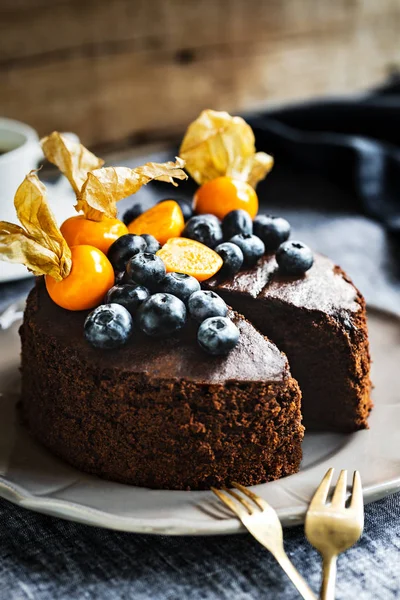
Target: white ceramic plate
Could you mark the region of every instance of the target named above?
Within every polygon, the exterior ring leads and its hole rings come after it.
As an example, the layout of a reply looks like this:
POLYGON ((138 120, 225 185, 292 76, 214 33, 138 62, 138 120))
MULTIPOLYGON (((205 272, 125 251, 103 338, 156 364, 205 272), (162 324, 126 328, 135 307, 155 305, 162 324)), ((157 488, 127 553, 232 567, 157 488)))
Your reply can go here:
MULTIPOLYGON (((19 353, 18 322, 0 333, 0 495, 14 503, 32 510, 88 524, 125 531, 162 534, 199 535, 235 533, 241 531, 241 523, 220 509, 211 492, 195 492, 161 491, 138 488, 101 480, 78 471, 57 459, 33 441, 19 424, 15 406, 18 399, 19 375, 19 353)), ((304 444, 304 459, 299 473, 285 479, 253 487, 254 491, 267 500, 276 509, 283 524, 287 526, 301 523, 312 494, 328 467, 358 469, 361 473, 366 503, 373 501, 400 489, 400 391, 397 380, 400 361, 400 321, 394 317, 372 310, 369 318, 372 350, 375 407, 370 419, 370 429, 349 435, 306 433, 304 444)))

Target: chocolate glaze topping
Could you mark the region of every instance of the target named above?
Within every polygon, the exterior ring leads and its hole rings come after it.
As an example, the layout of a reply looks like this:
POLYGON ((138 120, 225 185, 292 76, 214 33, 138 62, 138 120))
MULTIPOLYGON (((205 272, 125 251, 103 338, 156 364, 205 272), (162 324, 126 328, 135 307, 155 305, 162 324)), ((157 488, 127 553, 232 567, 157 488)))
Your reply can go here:
POLYGON ((332 315, 345 310, 357 312, 360 306, 357 300, 357 292, 353 285, 344 278, 342 273, 331 260, 319 254, 315 254, 313 267, 302 277, 288 277, 280 274, 274 255, 267 255, 260 259, 256 266, 240 272, 231 279, 224 281, 216 277, 206 282, 206 286, 217 291, 233 292, 256 298, 272 298, 308 310, 317 310, 332 315))
POLYGON ((77 360, 86 360, 98 370, 116 368, 122 371, 145 373, 154 380, 159 379, 177 380, 182 379, 209 384, 219 384, 231 381, 280 381, 288 377, 289 370, 286 357, 268 340, 241 316, 233 312, 229 315, 240 330, 239 344, 227 356, 217 357, 208 355, 198 346, 196 338, 197 326, 190 318, 180 333, 167 339, 149 338, 136 329, 128 344, 116 350, 106 351, 93 348, 85 339, 83 333, 83 323, 89 311, 73 312, 62 309, 51 300, 42 281, 38 279, 37 288, 37 305, 36 324, 51 337, 67 341, 77 360))

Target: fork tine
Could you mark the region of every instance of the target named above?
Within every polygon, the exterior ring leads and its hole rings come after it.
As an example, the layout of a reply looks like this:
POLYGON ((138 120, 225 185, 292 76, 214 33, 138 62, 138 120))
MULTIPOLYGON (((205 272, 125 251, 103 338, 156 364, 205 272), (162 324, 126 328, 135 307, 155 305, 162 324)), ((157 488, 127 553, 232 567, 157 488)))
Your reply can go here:
POLYGON ((211 487, 212 492, 231 510, 234 514, 240 518, 247 515, 247 513, 241 506, 234 502, 231 498, 221 491, 213 487, 211 487))
POLYGON ((353 480, 352 493, 350 504, 350 508, 355 509, 358 513, 362 514, 364 505, 363 501, 362 486, 361 479, 359 471, 355 471, 353 476, 353 480))
POLYGON ((329 491, 334 470, 333 468, 330 468, 325 475, 315 493, 311 501, 309 508, 319 505, 325 504, 329 491))
POLYGON ((223 488, 225 492, 233 497, 241 503, 246 509, 250 515, 254 513, 254 507, 244 498, 232 490, 230 490, 225 487, 223 488))
POLYGON ((337 483, 336 487, 333 494, 332 501, 332 506, 337 507, 344 507, 346 502, 347 480, 347 470, 341 470, 337 483))
POLYGON ((244 486, 235 482, 232 482, 232 485, 254 501, 261 510, 263 510, 270 507, 268 503, 250 490, 248 489, 244 486))

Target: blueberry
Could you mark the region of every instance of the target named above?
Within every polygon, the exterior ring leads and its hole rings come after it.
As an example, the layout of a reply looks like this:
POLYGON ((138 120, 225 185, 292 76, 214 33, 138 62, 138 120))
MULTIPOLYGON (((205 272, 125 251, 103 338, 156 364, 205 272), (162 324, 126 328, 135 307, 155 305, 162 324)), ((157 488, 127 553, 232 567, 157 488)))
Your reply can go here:
POLYGON ((120 284, 112 287, 107 293, 105 300, 106 304, 115 303, 124 306, 133 316, 141 304, 150 297, 150 293, 148 289, 141 285, 129 284, 120 284))
POLYGON ((238 234, 231 238, 229 242, 236 244, 242 251, 244 258, 244 264, 248 266, 254 265, 265 252, 265 247, 263 241, 258 237, 254 235, 250 234, 238 234))
POLYGON ((254 220, 253 226, 255 235, 256 235, 264 242, 265 246, 266 252, 276 252, 279 246, 289 238, 291 229, 289 222, 283 218, 266 215, 258 215, 254 220))
POLYGON ((146 241, 140 236, 128 233, 118 238, 109 248, 107 255, 115 271, 124 271, 126 267, 128 260, 138 253, 146 251, 146 241))
POLYGON ((219 295, 212 291, 205 291, 202 290, 195 292, 189 297, 188 304, 189 313, 196 321, 201 322, 210 317, 219 316, 226 316, 228 309, 226 304, 222 298, 219 295))
POLYGON ((161 258, 154 254, 147 252, 140 252, 128 261, 126 269, 127 271, 127 276, 131 282, 143 285, 153 290, 164 278, 166 274, 166 268, 161 258))
POLYGON ((126 271, 118 271, 116 272, 115 273, 115 284, 120 284, 124 282, 125 272, 126 271))
POLYGON ((144 212, 144 208, 142 207, 141 203, 135 203, 127 210, 123 213, 122 219, 125 225, 127 225, 127 226, 134 220, 144 212))
POLYGON ((236 346, 238 342, 240 333, 237 327, 229 318, 220 316, 208 318, 200 325, 197 335, 198 342, 202 349, 208 353, 214 355, 221 355, 226 354, 236 346))
POLYGON ((241 268, 243 264, 244 260, 243 252, 239 246, 233 243, 229 242, 224 242, 216 247, 215 250, 221 257, 224 261, 223 266, 219 272, 223 275, 232 275, 238 272, 241 268))
POLYGON ((194 277, 182 273, 172 272, 167 274, 160 284, 160 291, 171 294, 179 298, 184 302, 188 300, 190 295, 201 289, 200 284, 194 277))
POLYGON ((107 349, 116 348, 126 343, 132 333, 133 327, 133 321, 131 316, 127 309, 119 304, 113 304, 100 305, 89 314, 86 319, 84 325, 84 333, 88 342, 95 347, 103 349, 107 349))
POLYGON ((143 234, 139 237, 141 237, 145 240, 147 245, 146 252, 148 252, 154 254, 159 250, 161 249, 161 245, 158 241, 153 235, 147 234, 143 234))
POLYGON ((224 239, 228 240, 235 235, 240 234, 253 234, 253 223, 251 218, 247 211, 240 209, 229 212, 225 217, 222 222, 222 227, 224 239))
POLYGON ((279 247, 276 254, 276 260, 282 273, 289 275, 302 275, 312 267, 314 259, 313 254, 310 248, 301 242, 295 241, 287 241, 282 244, 279 247))
MULTIPOLYGON (((182 199, 174 199, 174 201, 178 203, 182 211, 182 212, 185 222, 189 220, 193 215, 193 209, 190 203, 182 199)), ((159 201, 158 204, 171 199, 167 198, 159 201)))
POLYGON ((208 214, 203 215, 197 215, 191 218, 187 223, 182 233, 182 237, 184 237, 195 240, 202 243, 211 248, 213 248, 223 241, 223 235, 220 221, 214 215, 208 214))
POLYGON ((183 302, 175 296, 165 293, 156 293, 145 302, 141 306, 138 312, 138 324, 140 328, 145 334, 155 337, 165 337, 178 331, 185 325, 186 317, 186 308, 183 302))

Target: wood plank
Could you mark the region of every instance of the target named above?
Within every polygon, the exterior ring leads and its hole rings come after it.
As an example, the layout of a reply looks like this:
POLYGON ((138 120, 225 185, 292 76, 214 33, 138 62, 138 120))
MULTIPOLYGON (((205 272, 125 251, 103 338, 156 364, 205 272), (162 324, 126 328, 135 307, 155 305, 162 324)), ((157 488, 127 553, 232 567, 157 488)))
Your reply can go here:
POLYGON ((319 32, 354 28, 361 30, 363 26, 378 21, 388 22, 395 17, 399 25, 400 5, 398 0, 360 0, 356 1, 342 0, 270 0, 266 1, 254 0, 205 0, 201 2, 173 0, 166 2, 162 0, 141 0, 133 2, 129 0, 74 0, 54 2, 50 0, 3 0, 0 4, 0 55, 2 64, 24 58, 31 63, 44 58, 47 54, 54 55, 55 59, 76 53, 98 55, 155 49, 196 48, 216 44, 231 44, 261 41, 268 37, 283 37, 295 35, 313 35, 319 32))
POLYGON ((400 3, 396 0, 356 0, 288 0, 199 2, 172 0, 166 3, 161 0, 133 2, 127 0, 103 1, 3 0, 0 7, 0 114, 30 122, 42 135, 53 129, 77 131, 84 142, 91 145, 130 143, 144 139, 166 138, 179 132, 205 107, 235 111, 251 110, 282 101, 305 98, 318 94, 339 93, 362 89, 381 81, 393 67, 400 66, 400 3))

